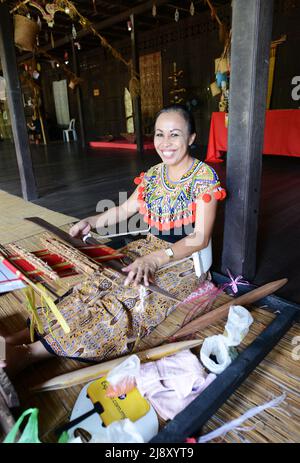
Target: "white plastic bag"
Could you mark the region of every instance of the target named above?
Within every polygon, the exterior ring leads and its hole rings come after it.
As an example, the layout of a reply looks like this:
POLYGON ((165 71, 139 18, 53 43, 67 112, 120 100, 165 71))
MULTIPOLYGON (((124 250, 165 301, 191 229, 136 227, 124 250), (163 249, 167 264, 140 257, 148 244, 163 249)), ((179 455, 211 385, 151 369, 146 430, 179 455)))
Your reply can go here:
POLYGON ((136 386, 136 382, 135 379, 138 374, 139 376, 140 368, 140 360, 137 355, 133 354, 128 358, 111 370, 107 376, 107 380, 109 381, 109 385, 105 394, 109 397, 117 397, 123 394, 126 394, 136 386))
POLYGON ((216 374, 220 373, 231 363, 231 359, 229 355, 228 348, 223 335, 217 335, 206 338, 204 341, 200 353, 200 357, 201 361, 206 368, 210 371, 216 374), (211 356, 216 357, 216 362, 209 357, 211 356))
POLYGON ((247 309, 241 306, 231 306, 229 312, 228 319, 225 328, 224 335, 227 339, 226 341, 228 346, 238 346, 249 332, 249 328, 253 322, 253 318, 247 309))
MULTIPOLYGON (((144 439, 132 421, 128 419, 123 419, 125 420, 116 421, 112 423, 106 427, 100 427, 100 430, 92 434, 92 436, 88 443, 145 443, 144 439)), ((82 443, 81 437, 75 437, 77 438, 70 439, 67 443, 82 443)))
POLYGON ((247 334, 250 326, 253 322, 253 318, 249 312, 243 306, 231 306, 229 310, 228 318, 223 335, 217 335, 206 338, 203 343, 200 353, 200 359, 204 366, 210 371, 214 373, 219 374, 227 368, 232 360, 230 353, 230 347, 239 345, 247 334), (218 360, 216 362, 211 358, 212 355, 218 360))

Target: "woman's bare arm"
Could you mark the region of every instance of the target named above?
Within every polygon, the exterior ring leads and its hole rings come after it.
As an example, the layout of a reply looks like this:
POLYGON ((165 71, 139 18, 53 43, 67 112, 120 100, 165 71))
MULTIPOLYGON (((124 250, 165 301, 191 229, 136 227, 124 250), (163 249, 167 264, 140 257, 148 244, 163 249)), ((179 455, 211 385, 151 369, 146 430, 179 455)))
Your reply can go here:
POLYGON ((85 235, 92 229, 100 230, 102 228, 114 225, 122 221, 126 220, 138 212, 139 208, 138 193, 137 187, 132 195, 124 203, 119 206, 112 207, 112 208, 100 214, 93 216, 88 217, 80 221, 71 227, 69 232, 71 236, 75 237, 85 235))

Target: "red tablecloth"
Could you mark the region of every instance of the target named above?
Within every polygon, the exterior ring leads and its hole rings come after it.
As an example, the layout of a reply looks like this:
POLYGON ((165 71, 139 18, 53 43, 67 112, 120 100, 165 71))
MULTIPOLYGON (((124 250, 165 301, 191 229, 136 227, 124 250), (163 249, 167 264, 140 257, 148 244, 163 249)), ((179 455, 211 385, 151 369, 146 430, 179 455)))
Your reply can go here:
MULTIPOLYGON (((291 156, 300 156, 300 110, 270 110, 266 111, 266 118, 263 154, 291 156)), ((206 162, 218 162, 222 161, 221 157, 224 151, 227 151, 227 144, 228 130, 225 126, 225 112, 214 112, 212 114, 206 162)))

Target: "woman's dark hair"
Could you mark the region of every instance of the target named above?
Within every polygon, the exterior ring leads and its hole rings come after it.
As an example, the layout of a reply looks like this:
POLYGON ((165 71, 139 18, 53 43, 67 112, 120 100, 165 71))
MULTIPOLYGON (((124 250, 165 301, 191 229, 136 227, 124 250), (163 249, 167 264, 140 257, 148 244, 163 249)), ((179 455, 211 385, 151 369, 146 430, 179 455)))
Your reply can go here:
POLYGON ((195 126, 195 121, 193 116, 189 111, 186 106, 179 104, 173 104, 165 107, 158 112, 155 118, 154 125, 154 129, 157 120, 160 115, 164 113, 173 112, 179 112, 187 124, 188 128, 189 135, 193 135, 196 131, 195 126))

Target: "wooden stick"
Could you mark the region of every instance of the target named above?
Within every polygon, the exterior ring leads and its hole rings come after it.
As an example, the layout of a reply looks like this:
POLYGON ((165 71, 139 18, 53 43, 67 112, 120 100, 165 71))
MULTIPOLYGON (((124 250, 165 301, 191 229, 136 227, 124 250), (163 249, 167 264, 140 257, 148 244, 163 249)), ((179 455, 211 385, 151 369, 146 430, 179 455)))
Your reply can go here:
POLYGON ((7 248, 17 255, 24 259, 36 269, 36 270, 40 271, 47 276, 52 280, 58 280, 59 278, 58 274, 45 262, 31 252, 23 248, 17 244, 16 243, 12 243, 7 245, 7 248))
POLYGON ((199 317, 186 325, 182 328, 177 331, 171 338, 175 340, 179 338, 187 336, 192 334, 199 330, 204 328, 225 318, 228 314, 230 306, 235 305, 244 305, 251 304, 275 292, 287 283, 289 279, 284 278, 267 284, 257 288, 245 294, 233 299, 219 307, 204 315, 199 317))
MULTIPOLYGON (((58 376, 37 385, 30 389, 33 391, 48 391, 67 388, 94 380, 104 375, 122 362, 132 354, 98 364, 58 376)), ((182 350, 194 348, 202 343, 202 340, 192 340, 190 341, 184 341, 172 343, 156 347, 143 351, 134 353, 139 357, 142 362, 158 360, 163 357, 172 355, 182 350)))
POLYGON ((65 333, 70 333, 70 328, 68 324, 59 311, 54 302, 50 297, 47 292, 47 291, 41 283, 36 284, 29 279, 22 271, 15 267, 7 256, 6 251, 0 244, 0 262, 3 262, 7 267, 10 270, 19 278, 33 288, 36 293, 46 301, 52 311, 58 322, 61 326, 65 333))

